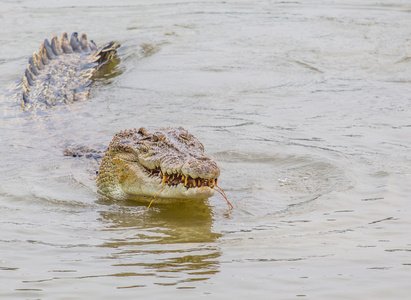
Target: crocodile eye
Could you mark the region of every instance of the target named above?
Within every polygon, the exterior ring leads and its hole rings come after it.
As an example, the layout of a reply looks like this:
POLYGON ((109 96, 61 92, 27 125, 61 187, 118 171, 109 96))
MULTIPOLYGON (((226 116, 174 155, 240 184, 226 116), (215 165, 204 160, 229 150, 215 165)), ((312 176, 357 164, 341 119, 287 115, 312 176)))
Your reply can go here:
POLYGON ((140 153, 143 153, 144 154, 148 152, 148 147, 144 145, 140 145, 139 149, 140 153))

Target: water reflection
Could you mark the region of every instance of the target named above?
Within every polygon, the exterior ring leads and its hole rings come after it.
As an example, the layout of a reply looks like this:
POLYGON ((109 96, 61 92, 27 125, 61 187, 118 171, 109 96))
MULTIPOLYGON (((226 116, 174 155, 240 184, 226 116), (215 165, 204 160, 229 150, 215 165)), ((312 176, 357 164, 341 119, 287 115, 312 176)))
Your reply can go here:
POLYGON ((207 202, 201 201, 193 203, 181 203, 170 205, 158 205, 151 208, 148 212, 144 213, 145 207, 133 202, 119 202, 115 204, 111 203, 108 209, 100 212, 101 220, 106 225, 104 230, 110 233, 103 247, 114 248, 110 258, 116 260, 111 266, 122 269, 121 273, 143 276, 154 276, 158 279, 154 283, 161 285, 171 285, 209 279, 214 274, 220 271, 218 259, 221 254, 214 242, 220 235, 212 231, 212 212, 207 202))

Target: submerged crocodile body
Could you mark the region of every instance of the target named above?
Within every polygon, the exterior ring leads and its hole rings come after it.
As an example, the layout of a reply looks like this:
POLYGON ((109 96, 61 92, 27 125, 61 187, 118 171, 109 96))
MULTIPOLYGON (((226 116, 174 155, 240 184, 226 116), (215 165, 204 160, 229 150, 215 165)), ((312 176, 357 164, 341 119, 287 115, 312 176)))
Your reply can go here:
MULTIPOLYGON (((162 202, 173 202, 177 200, 204 199, 211 197, 217 188, 217 181, 220 171, 216 163, 204 155, 204 148, 200 141, 182 127, 161 129, 154 131, 149 131, 144 128, 123 131, 115 135, 104 154, 102 158, 96 180, 99 193, 111 198, 118 199, 148 200, 156 198, 162 202)), ((55 35, 49 44, 48 39, 40 46, 40 51, 31 57, 23 78, 22 89, 22 107, 27 110, 52 106, 60 102, 68 103, 81 99, 85 99, 88 95, 93 77, 101 66, 113 59, 119 46, 116 42, 111 42, 98 50, 93 42, 88 42, 84 33, 79 40, 76 32, 68 42, 67 34, 63 34, 60 44, 55 35)), ((76 150, 65 150, 66 155, 80 156, 87 155, 94 152, 85 147, 81 147, 76 150)))

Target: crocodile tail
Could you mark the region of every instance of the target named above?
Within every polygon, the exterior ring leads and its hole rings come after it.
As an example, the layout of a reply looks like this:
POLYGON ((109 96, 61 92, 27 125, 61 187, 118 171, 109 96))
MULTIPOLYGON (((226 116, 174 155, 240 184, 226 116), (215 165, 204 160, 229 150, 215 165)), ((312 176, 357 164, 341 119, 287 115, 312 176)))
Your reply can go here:
POLYGON ((92 41, 88 41, 86 34, 82 34, 79 39, 77 32, 73 32, 69 40, 67 33, 63 33, 59 42, 55 34, 51 40, 51 44, 47 39, 41 44, 39 51, 34 53, 29 59, 28 65, 23 76, 22 89, 22 106, 24 109, 29 101, 29 95, 30 89, 36 79, 36 77, 43 68, 52 60, 63 54, 80 53, 90 53, 95 52, 93 55, 95 58, 94 62, 98 63, 97 70, 102 65, 111 60, 120 46, 117 42, 111 42, 98 50, 94 42, 92 41))

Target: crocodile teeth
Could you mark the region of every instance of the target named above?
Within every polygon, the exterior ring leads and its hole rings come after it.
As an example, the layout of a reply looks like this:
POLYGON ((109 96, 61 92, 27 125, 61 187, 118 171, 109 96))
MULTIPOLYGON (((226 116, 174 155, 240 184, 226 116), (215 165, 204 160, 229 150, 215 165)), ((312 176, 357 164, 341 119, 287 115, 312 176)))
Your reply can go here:
POLYGON ((174 173, 162 172, 160 168, 151 169, 145 168, 150 177, 159 178, 161 179, 161 185, 167 184, 170 186, 176 186, 179 184, 183 184, 187 188, 192 188, 206 186, 212 188, 215 186, 214 181, 216 184, 217 179, 193 178, 178 172, 174 173))

